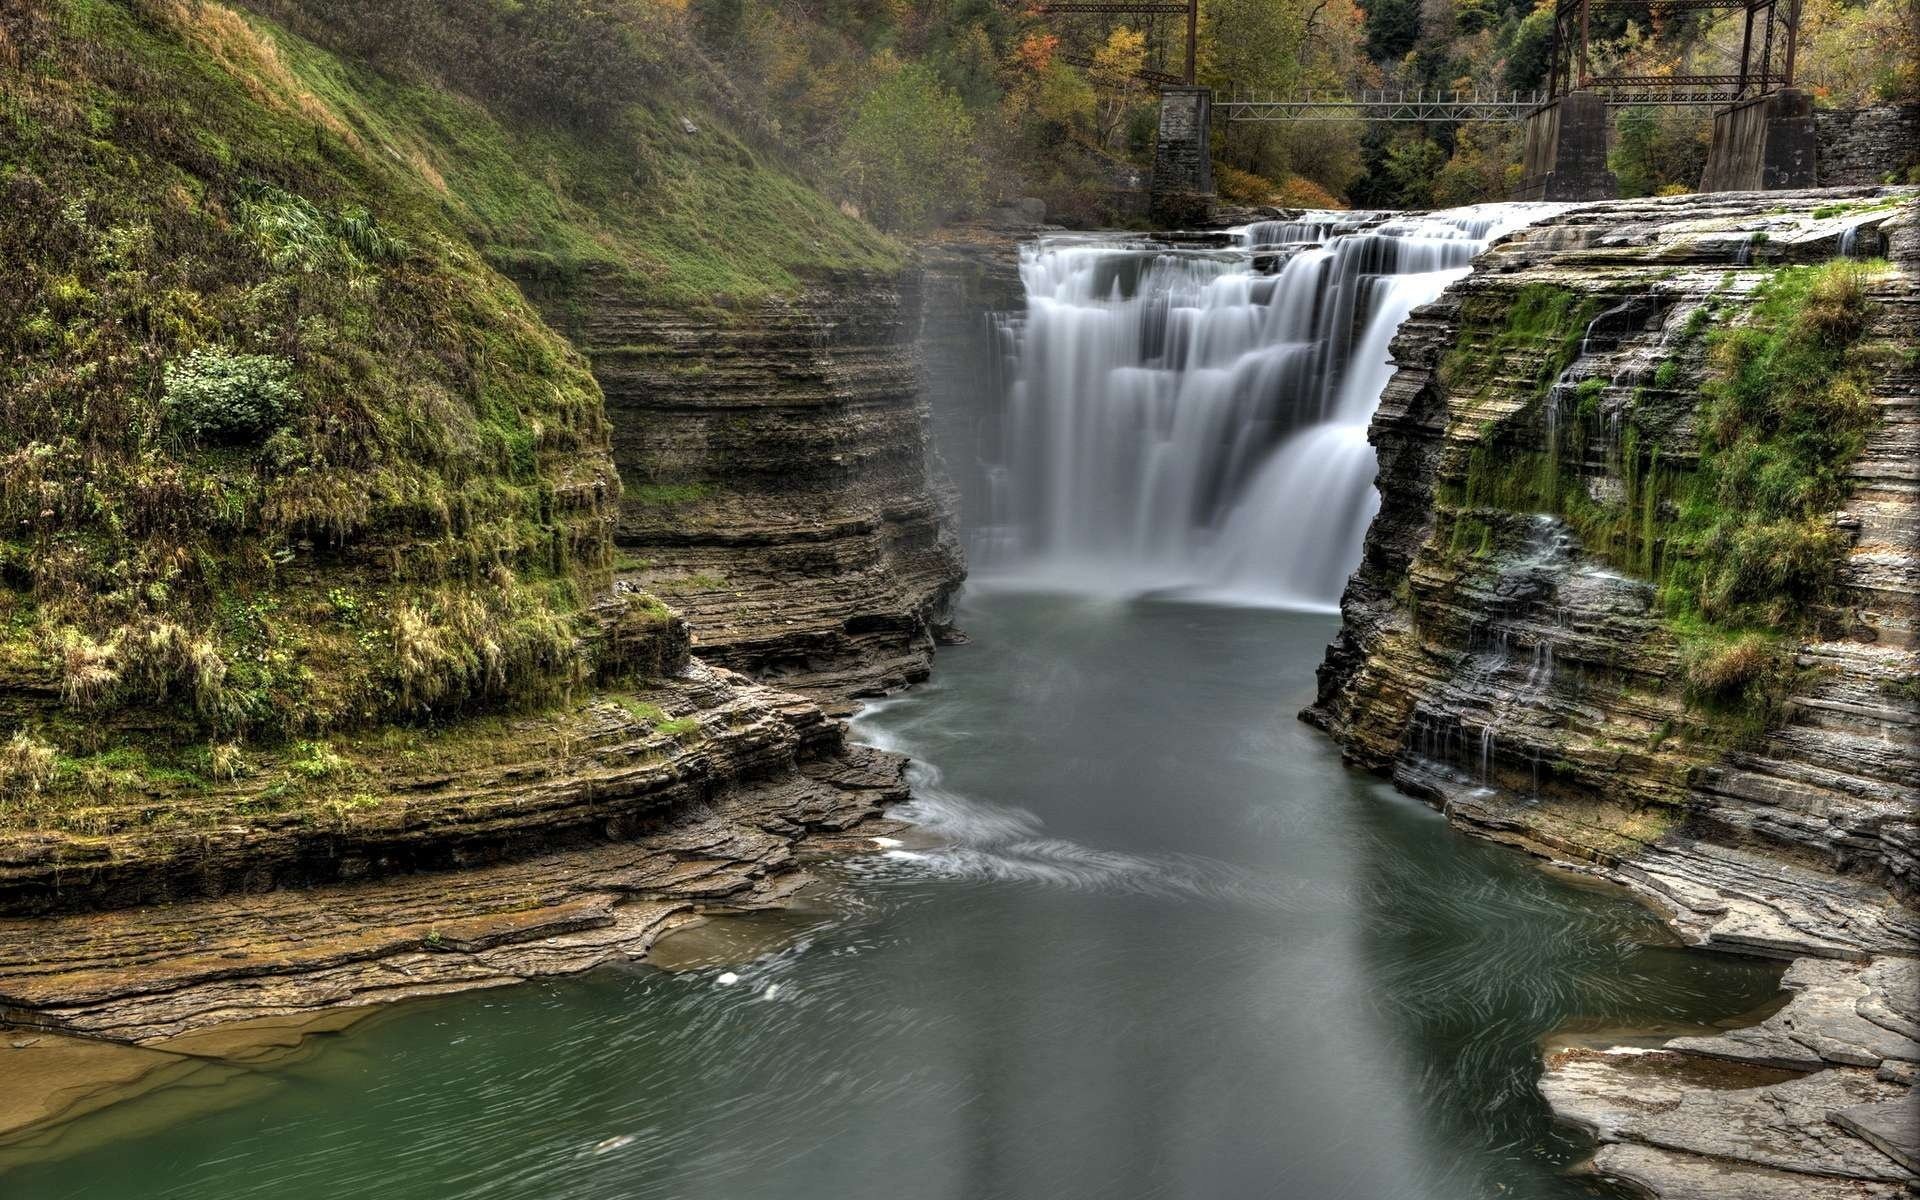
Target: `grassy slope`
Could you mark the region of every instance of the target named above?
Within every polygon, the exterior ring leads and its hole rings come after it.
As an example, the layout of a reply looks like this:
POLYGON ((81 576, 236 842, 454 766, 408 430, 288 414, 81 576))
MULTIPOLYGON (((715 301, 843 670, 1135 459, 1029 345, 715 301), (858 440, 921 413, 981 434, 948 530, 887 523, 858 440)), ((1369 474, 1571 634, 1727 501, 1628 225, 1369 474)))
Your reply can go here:
MULTIPOLYGON (((406 164, 443 196, 451 213, 496 262, 518 272, 570 274, 586 267, 630 276, 663 305, 703 304, 718 299, 748 301, 793 290, 805 274, 827 267, 899 268, 902 248, 838 209, 802 180, 748 144, 698 95, 699 87, 670 80, 596 129, 512 121, 451 90, 380 73, 255 18, 280 49, 280 57, 302 86, 343 120, 363 144, 406 164)), ((302 8, 284 1, 280 6, 297 18, 302 8)))
POLYGON ((699 105, 660 98, 587 133, 499 116, 471 99, 351 63, 255 15, 197 0, 31 0, 0 15, 0 253, 11 277, 0 295, 0 715, 22 730, 0 753, 0 823, 43 820, 64 791, 213 778, 239 759, 234 746, 560 697, 597 668, 585 603, 605 585, 615 480, 599 392, 580 357, 541 321, 488 258, 630 273, 665 305, 767 296, 819 267, 896 265, 899 248, 845 217, 790 173, 766 165, 699 105), (237 439, 196 435, 169 392, 168 373, 195 351, 275 359, 291 398, 283 419, 237 439))

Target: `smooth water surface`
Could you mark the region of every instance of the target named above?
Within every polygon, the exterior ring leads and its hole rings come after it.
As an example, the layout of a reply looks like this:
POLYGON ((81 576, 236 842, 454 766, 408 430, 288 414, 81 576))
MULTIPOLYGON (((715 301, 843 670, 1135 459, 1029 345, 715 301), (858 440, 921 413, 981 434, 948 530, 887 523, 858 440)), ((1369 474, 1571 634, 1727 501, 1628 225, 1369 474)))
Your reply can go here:
POLYGON ((900 849, 842 867, 831 907, 746 921, 781 935, 723 986, 718 966, 672 973, 641 966, 404 1006, 319 1043, 318 1052, 208 1088, 174 1088, 69 1127, 69 1154, 0 1175, 5 1200, 161 1197, 479 1197, 854 1200, 1561 1197, 1585 1193, 1560 1170, 1582 1147, 1553 1131, 1532 1089, 1543 1036, 1572 1018, 1605 1025, 1684 1024, 1726 1016, 1768 999, 1777 973, 1764 965, 1670 948, 1652 916, 1618 893, 1566 883, 1514 853, 1456 835, 1435 814, 1340 766, 1334 747, 1296 719, 1333 619, 1253 609, 990 593, 963 614, 975 644, 943 653, 935 682, 869 713, 863 734, 913 752, 922 764, 916 813, 945 848, 900 849))

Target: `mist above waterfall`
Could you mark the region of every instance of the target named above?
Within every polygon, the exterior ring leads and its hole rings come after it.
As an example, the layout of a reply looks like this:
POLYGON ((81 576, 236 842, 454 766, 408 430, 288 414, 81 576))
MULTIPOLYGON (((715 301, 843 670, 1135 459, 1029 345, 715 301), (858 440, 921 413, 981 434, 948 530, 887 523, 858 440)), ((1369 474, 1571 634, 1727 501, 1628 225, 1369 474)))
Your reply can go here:
POLYGON ((1406 315, 1466 274, 1474 257, 1494 239, 1554 210, 1545 205, 1487 205, 1415 216, 1330 212, 1231 230, 1225 246, 1200 246, 1127 236, 1059 235, 1023 246, 1021 269, 1028 307, 1007 329, 1012 363, 999 461, 989 466, 991 524, 974 539, 976 573, 987 581, 1062 590, 1112 592, 1177 591, 1230 602, 1313 609, 1334 608, 1375 510, 1375 460, 1365 430, 1393 368, 1387 346, 1406 315))

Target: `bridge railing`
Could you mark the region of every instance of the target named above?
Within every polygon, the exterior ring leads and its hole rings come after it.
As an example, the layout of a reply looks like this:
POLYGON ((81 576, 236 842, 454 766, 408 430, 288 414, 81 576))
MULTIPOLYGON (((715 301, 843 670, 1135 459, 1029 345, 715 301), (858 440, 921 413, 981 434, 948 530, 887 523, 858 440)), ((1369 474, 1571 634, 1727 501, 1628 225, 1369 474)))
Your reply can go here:
POLYGON ((1378 120, 1415 121, 1519 120, 1548 102, 1545 90, 1495 89, 1465 90, 1408 89, 1308 90, 1261 92, 1236 89, 1214 99, 1214 112, 1221 120, 1245 122, 1378 120))

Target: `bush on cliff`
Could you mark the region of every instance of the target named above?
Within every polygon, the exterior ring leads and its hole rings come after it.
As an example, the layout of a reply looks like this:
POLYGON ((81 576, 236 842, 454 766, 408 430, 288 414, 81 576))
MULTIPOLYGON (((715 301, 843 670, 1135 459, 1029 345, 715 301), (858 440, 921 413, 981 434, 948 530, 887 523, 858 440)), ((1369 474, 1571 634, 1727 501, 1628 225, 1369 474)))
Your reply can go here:
POLYGON ((163 400, 174 422, 193 439, 210 442, 255 440, 280 425, 287 413, 300 403, 300 395, 288 380, 293 367, 289 359, 264 355, 237 355, 214 350, 197 349, 165 367, 163 400))
POLYGON ((916 65, 896 65, 860 99, 837 157, 843 181, 868 216, 887 229, 919 229, 977 203, 982 181, 982 167, 971 153, 974 123, 959 97, 944 87, 928 68, 916 65))
POLYGON ((1866 365, 1858 345, 1872 316, 1866 285, 1880 265, 1843 260, 1821 266, 1783 269, 1763 286, 1745 322, 1715 329, 1708 337, 1711 371, 1703 386, 1700 464, 1672 535, 1667 601, 1721 623, 1791 626, 1827 594, 1850 540, 1831 524, 1830 514, 1843 503, 1849 486, 1848 471, 1877 415, 1867 390, 1866 365))

